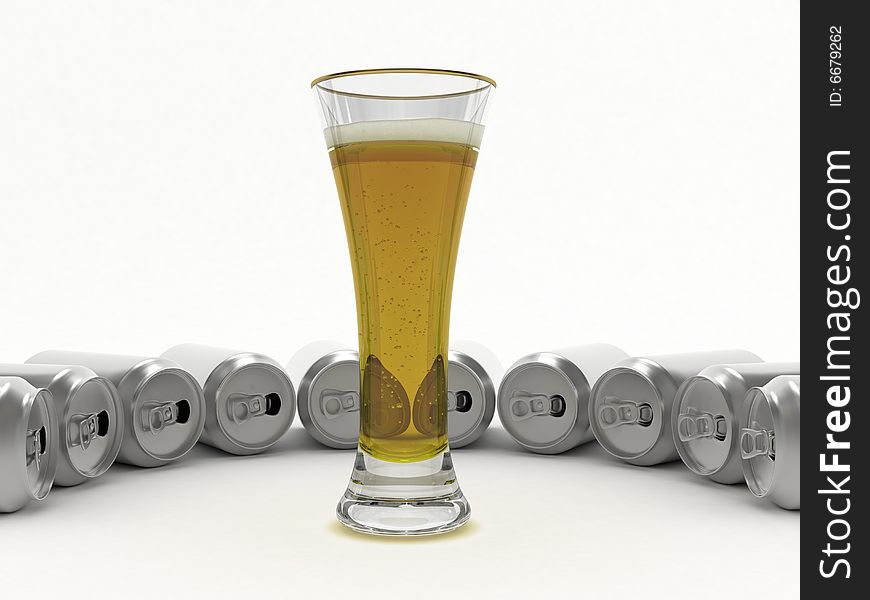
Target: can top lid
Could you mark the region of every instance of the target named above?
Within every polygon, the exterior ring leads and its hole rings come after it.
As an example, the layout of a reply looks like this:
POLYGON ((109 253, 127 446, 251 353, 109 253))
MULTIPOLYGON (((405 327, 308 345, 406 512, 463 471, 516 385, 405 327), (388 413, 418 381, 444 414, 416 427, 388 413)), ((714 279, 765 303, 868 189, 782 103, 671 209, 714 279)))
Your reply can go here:
POLYGON ((156 358, 141 363, 128 372, 118 389, 123 396, 129 385, 133 387, 131 407, 132 429, 140 448, 157 460, 170 461, 181 457, 195 445, 201 435, 205 420, 203 393, 198 383, 190 374, 168 359, 156 358))
POLYGON ((589 406, 590 422, 596 438, 607 451, 625 461, 640 458, 652 450, 663 434, 664 401, 672 400, 676 387, 668 376, 654 363, 641 359, 630 359, 632 364, 619 365, 605 372, 596 383, 589 406))
POLYGON ((499 388, 497 401, 499 414, 502 423, 515 440, 523 446, 535 451, 544 451, 557 445, 571 434, 578 422, 585 430, 588 418, 584 411, 581 415, 578 407, 586 405, 585 398, 589 392, 589 386, 578 367, 560 355, 548 352, 525 356, 506 373, 499 388))
POLYGON ((299 383, 298 398, 298 408, 300 417, 310 435, 322 443, 335 448, 351 449, 357 447, 359 432, 359 418, 361 406, 360 391, 360 370, 358 354, 355 350, 335 350, 321 357, 306 371, 299 383))
POLYGON ((73 469, 83 477, 95 477, 101 475, 112 465, 119 451, 122 439, 123 411, 117 391, 111 383, 84 367, 69 367, 55 379, 51 389, 56 398, 61 393, 66 399, 66 408, 61 420, 60 434, 63 451, 73 469))
POLYGON ((478 362, 465 353, 451 350, 448 354, 449 365, 448 370, 448 385, 447 402, 449 442, 452 448, 461 447, 476 440, 488 426, 494 416, 496 391, 490 376, 478 362))
POLYGON ((206 401, 215 403, 217 422, 221 431, 229 442, 245 450, 263 450, 275 444, 289 428, 295 415, 295 391, 286 373, 270 359, 253 353, 240 353, 222 362, 207 379, 204 388, 206 401))
POLYGON ((39 389, 33 396, 27 416, 27 422, 24 443, 24 457, 28 488, 32 497, 38 500, 43 499, 49 492, 53 483, 56 469, 57 451, 57 440, 52 438, 57 435, 56 424, 52 422, 56 417, 53 407, 52 397, 47 390, 39 389))
POLYGON ((748 410, 748 426, 741 431, 740 448, 743 461, 744 473, 747 484, 754 495, 761 497, 768 495, 772 487, 776 469, 776 424, 769 397, 761 388, 753 388, 747 396, 748 410))
POLYGON ((729 393, 716 378, 697 376, 686 381, 678 392, 672 414, 675 445, 686 466, 695 473, 702 475, 710 475, 720 470, 729 460, 736 447, 733 443, 736 433, 732 429, 734 418, 733 410, 729 403, 729 393))

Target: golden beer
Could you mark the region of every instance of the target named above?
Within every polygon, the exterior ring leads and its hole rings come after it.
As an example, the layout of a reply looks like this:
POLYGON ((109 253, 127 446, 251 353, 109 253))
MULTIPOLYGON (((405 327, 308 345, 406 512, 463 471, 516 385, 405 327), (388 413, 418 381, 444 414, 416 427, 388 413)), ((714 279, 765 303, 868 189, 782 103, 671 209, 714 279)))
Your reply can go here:
POLYGON ((483 126, 443 119, 418 119, 405 121, 375 122, 338 126, 326 131, 330 158, 341 203, 354 274, 358 317, 362 399, 360 449, 379 460, 410 463, 435 457, 447 448, 447 360, 450 300, 461 229, 483 126))

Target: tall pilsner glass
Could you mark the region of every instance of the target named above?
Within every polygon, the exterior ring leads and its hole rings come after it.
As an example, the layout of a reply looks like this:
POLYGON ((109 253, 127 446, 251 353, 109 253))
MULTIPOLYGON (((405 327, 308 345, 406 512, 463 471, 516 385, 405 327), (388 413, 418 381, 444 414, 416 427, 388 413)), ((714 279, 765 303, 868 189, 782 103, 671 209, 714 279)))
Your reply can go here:
POLYGON ((495 83, 488 78, 467 73, 425 69, 384 69, 340 73, 319 78, 312 82, 325 120, 324 133, 343 213, 354 276, 359 336, 361 407, 359 445, 348 488, 336 508, 339 521, 354 529, 371 533, 401 535, 437 533, 452 530, 468 520, 471 508, 459 487, 448 448, 447 415, 447 361, 450 306, 455 264, 464 214, 483 132, 486 103, 495 83))

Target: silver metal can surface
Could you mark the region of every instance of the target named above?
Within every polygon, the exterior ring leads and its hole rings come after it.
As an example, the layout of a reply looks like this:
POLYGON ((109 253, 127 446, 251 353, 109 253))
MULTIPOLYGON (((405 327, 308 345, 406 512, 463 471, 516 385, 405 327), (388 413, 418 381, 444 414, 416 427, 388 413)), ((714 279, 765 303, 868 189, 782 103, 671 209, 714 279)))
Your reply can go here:
POLYGON ((77 485, 101 475, 112 465, 119 452, 123 435, 123 408, 115 386, 86 367, 78 366, 27 364, 0 364, 0 376, 16 376, 24 379, 33 386, 47 389, 51 394, 58 419, 58 441, 59 453, 54 484, 61 486, 77 485))
POLYGON ((296 408, 295 390, 283 368, 274 360, 262 354, 196 344, 182 344, 168 350, 161 355, 178 363, 194 376, 203 389, 206 406, 206 417, 201 442, 235 455, 248 455, 262 452, 275 444, 287 432, 295 416, 296 408))
POLYGON ((672 427, 676 448, 685 465, 693 472, 720 483, 733 484, 744 481, 739 444, 740 432, 746 427, 744 407, 749 388, 763 386, 779 375, 800 375, 800 363, 745 363, 706 367, 697 375, 686 380, 678 389, 672 413, 672 427))
POLYGON ((593 439, 589 426, 588 405, 592 386, 601 374, 628 356, 623 350, 608 344, 591 344, 548 352, 533 353, 521 358, 508 369, 499 386, 497 408, 501 423, 518 444, 531 451, 544 454, 555 454, 564 452, 593 439))
MULTIPOLYGON (((298 351, 288 363, 287 370, 297 387, 299 415, 305 429, 315 440, 329 447, 340 449, 352 449, 357 447, 359 433, 360 389, 359 354, 347 344, 330 340, 320 340, 307 345, 298 351)), ((448 435, 450 448, 465 446, 479 439, 491 421, 495 410, 495 384, 492 377, 497 377, 501 369, 496 357, 482 345, 467 340, 455 343, 448 356, 448 435)))
POLYGON ((42 500, 47 496, 53 484, 58 457, 58 437, 57 418, 52 397, 47 390, 35 387, 20 377, 0 377, 0 512, 8 513, 19 510, 32 500, 42 500))
POLYGON ((447 400, 449 448, 454 449, 467 446, 480 439, 492 421, 496 408, 497 387, 502 374, 502 368, 499 360, 488 348, 474 341, 462 340, 452 343, 448 356, 448 396, 447 400))
POLYGON ((741 430, 740 440, 743 474, 750 491, 759 498, 768 498, 783 509, 800 510, 800 376, 779 376, 763 386, 751 389, 747 395, 744 410, 744 421, 749 424, 741 430))
POLYGON ((116 461, 142 467, 154 467, 167 464, 186 454, 198 441, 205 423, 205 404, 202 389, 194 377, 175 362, 165 358, 118 355, 55 350, 49 350, 31 357, 27 362, 33 364, 71 364, 85 366, 114 384, 118 391, 124 411, 124 435, 116 461))
POLYGON ((295 353, 287 365, 287 371, 297 390, 297 405, 300 419, 307 433, 315 440, 329 447, 339 449, 353 449, 357 447, 359 432, 359 412, 361 408, 359 359, 357 351, 349 348, 348 344, 331 340, 320 340, 308 344, 295 353))
POLYGON ((763 362, 756 354, 742 350, 720 350, 712 351, 628 358, 604 373, 597 381, 592 391, 588 417, 595 437, 605 450, 614 456, 632 464, 647 466, 679 459, 671 428, 672 419, 671 414, 677 390, 682 383, 708 366, 719 364, 763 362))

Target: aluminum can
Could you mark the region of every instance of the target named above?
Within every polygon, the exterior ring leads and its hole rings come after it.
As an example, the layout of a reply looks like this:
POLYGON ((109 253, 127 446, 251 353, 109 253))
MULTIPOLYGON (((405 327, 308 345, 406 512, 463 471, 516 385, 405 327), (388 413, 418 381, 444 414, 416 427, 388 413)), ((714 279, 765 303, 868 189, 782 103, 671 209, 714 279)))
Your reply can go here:
POLYGON ((161 355, 178 363, 192 375, 203 388, 206 408, 206 419, 200 442, 236 455, 247 455, 259 453, 274 445, 288 430, 295 416, 296 402, 294 387, 283 368, 274 360, 262 354, 196 344, 182 344, 168 350, 161 355))
POLYGON ((320 340, 308 344, 295 353, 287 365, 287 371, 297 390, 297 407, 300 419, 307 433, 314 439, 324 445, 338 449, 353 449, 357 447, 359 432, 359 414, 361 407, 360 392, 360 370, 358 353, 348 344, 332 340, 320 340))
MULTIPOLYGON (((360 370, 358 353, 347 344, 331 340, 322 340, 306 345, 293 356, 286 367, 291 379, 297 385, 299 415, 303 425, 312 438, 329 447, 340 449, 352 449, 357 447, 359 431, 360 393, 360 370)), ((491 421, 495 410, 495 384, 493 378, 497 378, 501 370, 498 360, 487 348, 475 342, 461 341, 454 344, 448 355, 448 435, 450 448, 465 446, 479 439, 491 421)))
POLYGON ((69 364, 85 366, 114 384, 118 391, 124 411, 124 434, 116 461, 142 467, 153 467, 165 465, 183 456, 196 444, 202 432, 205 420, 205 406, 202 389, 193 376, 175 362, 165 358, 106 354, 56 350, 49 350, 31 357, 27 362, 33 364, 69 364))
POLYGON ((35 387, 47 389, 51 394, 58 419, 58 459, 54 484, 61 486, 74 486, 103 475, 113 463, 119 452, 123 435, 123 408, 116 388, 110 381, 97 375, 90 369, 80 366, 25 364, 0 364, 0 376, 16 376, 22 378, 35 387))
POLYGON ((42 500, 48 495, 53 483, 57 464, 58 450, 58 429, 54 401, 47 390, 35 387, 20 377, 0 377, 0 512, 5 513, 17 511, 33 500, 42 500))
POLYGON ((800 363, 744 363, 706 367, 697 375, 686 380, 678 389, 672 413, 672 427, 676 448, 685 465, 693 472, 722 484, 736 484, 744 481, 741 455, 739 445, 740 431, 748 425, 744 419, 744 406, 749 388, 762 386, 779 375, 800 375, 800 363))
POLYGON ((673 439, 671 414, 677 390, 684 381, 709 366, 719 364, 763 362, 756 354, 742 350, 718 350, 710 351, 628 358, 610 369, 599 378, 592 391, 588 417, 595 437, 605 450, 614 456, 632 464, 647 466, 672 461, 679 458, 673 439))
POLYGON ((530 354, 521 358, 508 369, 499 386, 497 406, 500 421, 516 442, 526 449, 540 454, 558 454, 593 440, 589 424, 588 404, 592 387, 601 374, 628 356, 624 351, 612 345, 599 343, 530 354))
POLYGON ((744 410, 744 421, 749 424, 740 431, 740 443, 743 473, 749 489, 756 497, 769 499, 783 509, 800 510, 800 376, 779 376, 762 387, 752 388, 747 395, 744 410))
POLYGON ((490 349, 474 341, 461 340, 452 344, 448 354, 448 386, 447 399, 449 448, 455 449, 467 446, 481 438, 491 422, 496 411, 497 389, 503 370, 499 360, 490 349))

